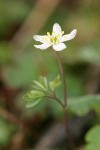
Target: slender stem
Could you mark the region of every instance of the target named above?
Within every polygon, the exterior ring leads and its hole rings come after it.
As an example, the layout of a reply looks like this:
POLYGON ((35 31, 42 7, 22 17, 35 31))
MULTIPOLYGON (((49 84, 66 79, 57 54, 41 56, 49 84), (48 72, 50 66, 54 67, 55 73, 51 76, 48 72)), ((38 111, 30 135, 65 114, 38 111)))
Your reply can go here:
POLYGON ((63 84, 64 94, 64 104, 63 108, 64 112, 65 128, 66 132, 66 137, 68 137, 68 141, 70 146, 70 149, 73 150, 74 148, 74 143, 71 135, 70 130, 68 126, 68 118, 67 105, 67 92, 66 83, 65 76, 62 64, 59 54, 56 50, 55 53, 55 54, 57 58, 59 65, 62 77, 63 84))
POLYGON ((64 104, 58 99, 60 98, 58 98, 54 95, 55 96, 51 95, 48 95, 44 97, 55 99, 64 109, 64 104))
POLYGON ((64 94, 64 101, 66 107, 67 105, 67 93, 66 82, 63 68, 61 60, 58 52, 56 51, 55 50, 55 54, 57 58, 59 65, 62 77, 63 84, 64 94))
POLYGON ((74 150, 74 142, 71 134, 70 129, 68 125, 68 114, 66 108, 64 106, 63 110, 64 108, 64 116, 65 126, 66 136, 68 137, 68 141, 70 148, 69 146, 70 150, 74 150))

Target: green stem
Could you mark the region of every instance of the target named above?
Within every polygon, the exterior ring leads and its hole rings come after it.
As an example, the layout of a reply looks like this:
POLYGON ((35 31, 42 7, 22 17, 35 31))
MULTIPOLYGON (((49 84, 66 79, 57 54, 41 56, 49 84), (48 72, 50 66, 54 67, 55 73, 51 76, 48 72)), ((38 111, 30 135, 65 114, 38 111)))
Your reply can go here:
POLYGON ((59 65, 62 77, 63 84, 64 94, 64 101, 66 107, 67 105, 67 92, 66 83, 65 76, 62 64, 59 54, 56 50, 55 53, 55 54, 57 58, 59 65))
POLYGON ((56 50, 55 52, 55 56, 56 54, 57 59, 60 69, 62 77, 63 86, 64 94, 64 104, 63 108, 64 112, 65 128, 66 132, 66 137, 68 137, 68 140, 70 147, 71 150, 74 150, 74 144, 73 139, 71 135, 70 130, 68 126, 68 118, 67 105, 67 92, 66 83, 65 76, 62 64, 59 54, 56 50))
POLYGON ((54 95, 48 95, 44 97, 50 98, 56 100, 64 109, 64 104, 58 99, 60 98, 58 98, 54 95))

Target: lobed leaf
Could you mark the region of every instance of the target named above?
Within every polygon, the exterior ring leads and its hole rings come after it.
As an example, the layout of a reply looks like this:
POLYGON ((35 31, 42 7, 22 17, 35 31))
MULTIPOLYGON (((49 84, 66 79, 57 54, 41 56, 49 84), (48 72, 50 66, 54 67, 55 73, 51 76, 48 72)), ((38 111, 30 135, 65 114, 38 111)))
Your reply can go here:
POLYGON ((23 97, 26 101, 26 106, 27 108, 32 107, 38 104, 44 96, 44 93, 40 91, 34 90, 33 90, 29 92, 23 97))
POLYGON ((37 99, 32 101, 27 101, 26 106, 26 108, 34 107, 36 105, 41 101, 41 99, 37 99))
POLYGON ((38 81, 34 80, 33 83, 34 83, 33 87, 35 85, 37 88, 38 89, 45 91, 47 91, 47 88, 38 81))
POLYGON ((42 85, 44 85, 45 88, 48 89, 48 85, 47 78, 42 76, 41 77, 40 75, 39 80, 42 85))
POLYGON ((44 95, 44 93, 40 91, 34 90, 31 91, 26 94, 27 95, 29 99, 33 99, 42 98, 44 95))
POLYGON ((54 91, 61 85, 60 76, 58 75, 53 81, 49 82, 50 87, 52 91, 54 91))

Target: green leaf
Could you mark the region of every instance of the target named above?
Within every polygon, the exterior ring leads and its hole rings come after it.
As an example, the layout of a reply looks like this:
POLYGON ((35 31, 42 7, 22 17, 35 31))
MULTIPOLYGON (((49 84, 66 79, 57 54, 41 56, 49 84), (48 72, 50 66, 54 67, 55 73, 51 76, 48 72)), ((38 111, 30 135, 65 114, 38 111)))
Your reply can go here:
POLYGON ((90 110, 95 109, 97 110, 98 108, 100 111, 100 95, 99 94, 97 95, 89 95, 83 96, 76 98, 69 98, 68 101, 68 106, 69 110, 70 110, 74 113, 80 115, 84 115, 90 111, 90 110))
POLYGON ((39 79, 39 81, 34 80, 33 83, 35 83, 31 86, 36 90, 47 92, 48 90, 48 85, 47 78, 42 76, 40 76, 39 79))
POLYGON ((99 135, 100 131, 100 125, 96 125, 96 126, 91 129, 90 129, 85 138, 88 143, 87 145, 86 143, 85 150, 96 150, 94 149, 99 150, 100 150, 100 133, 99 135))
POLYGON ((100 145, 90 144, 88 144, 86 145, 84 150, 100 150, 100 145))
POLYGON ((45 88, 48 89, 48 85, 47 78, 42 76, 41 77, 40 75, 39 80, 42 85, 44 85, 45 88))
POLYGON ((26 108, 33 107, 38 104, 41 100, 42 99, 35 99, 37 100, 30 101, 28 102, 27 100, 26 107, 26 108))
POLYGON ((23 97, 26 101, 26 106, 27 108, 32 107, 36 105, 40 102, 44 95, 44 93, 36 90, 34 90, 29 92, 23 97))
POLYGON ((40 91, 34 90, 31 91, 26 94, 29 99, 33 99, 42 98, 44 95, 44 93, 40 91))
POLYGON ((100 133, 100 125, 97 125, 91 129, 87 134, 85 139, 86 139, 87 142, 98 143, 100 142, 100 134, 97 133, 100 133))
POLYGON ((46 87, 43 85, 38 81, 34 80, 33 83, 35 84, 32 86, 37 88, 35 89, 44 90, 42 91, 47 91, 46 87))
POLYGON ((52 91, 55 91, 57 87, 58 88, 61 84, 60 78, 59 74, 53 81, 49 82, 50 87, 52 91))

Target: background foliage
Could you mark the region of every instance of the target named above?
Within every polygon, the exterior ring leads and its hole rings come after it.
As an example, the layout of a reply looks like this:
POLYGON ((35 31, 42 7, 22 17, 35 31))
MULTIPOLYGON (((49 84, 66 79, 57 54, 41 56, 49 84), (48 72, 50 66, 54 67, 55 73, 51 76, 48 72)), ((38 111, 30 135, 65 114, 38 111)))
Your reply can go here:
MULTIPOLYGON (((100 116, 100 47, 100 36, 99 32, 100 22, 99 16, 100 16, 100 0, 93 0, 69 1, 64 0, 60 1, 52 0, 50 2, 45 0, 31 1, 33 0, 9 0, 1 0, 0 3, 0 150, 7 150, 5 149, 13 150, 13 145, 16 145, 14 142, 17 141, 16 135, 22 133, 21 129, 22 124, 18 122, 15 118, 22 120, 26 124, 28 123, 31 131, 27 134, 25 129, 25 135, 20 137, 25 137, 20 140, 19 148, 16 146, 16 150, 34 148, 34 146, 38 141, 41 136, 39 127, 43 129, 42 122, 44 122, 44 131, 46 126, 49 124, 44 120, 48 119, 53 125, 52 119, 62 122, 63 113, 61 107, 57 103, 52 100, 49 101, 47 98, 43 99, 37 106, 26 109, 26 101, 23 100, 23 97, 27 92, 32 90, 32 80, 38 80, 39 75, 46 76, 49 82, 53 80, 59 73, 59 68, 56 61, 53 50, 51 48, 46 51, 40 51, 34 48, 35 41, 31 38, 35 34, 44 34, 48 31, 51 31, 54 23, 57 22, 61 25, 65 33, 69 33, 72 29, 76 28, 78 31, 77 35, 75 39, 71 41, 66 43, 67 49, 61 52, 60 53, 65 72, 67 84, 68 106, 69 115, 71 119, 76 116, 85 116, 91 111, 95 112, 96 116, 93 121, 92 126, 96 126, 92 129, 88 128, 84 136, 81 143, 79 141, 78 145, 84 145, 84 149, 89 150, 95 150, 94 145, 99 148, 98 140, 95 141, 97 138, 99 130, 100 116), (39 134, 39 139, 36 135, 32 137, 31 133, 35 134, 39 134), (84 140, 86 139, 86 145, 85 147, 84 140), (16 122, 19 124, 16 127, 16 122)), ((57 88, 56 92, 59 98, 63 99, 63 95, 62 86, 57 88)))

